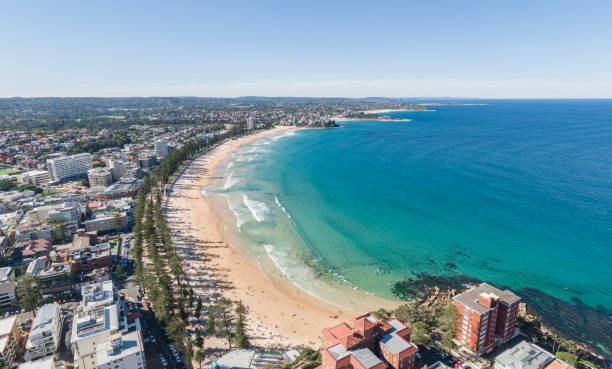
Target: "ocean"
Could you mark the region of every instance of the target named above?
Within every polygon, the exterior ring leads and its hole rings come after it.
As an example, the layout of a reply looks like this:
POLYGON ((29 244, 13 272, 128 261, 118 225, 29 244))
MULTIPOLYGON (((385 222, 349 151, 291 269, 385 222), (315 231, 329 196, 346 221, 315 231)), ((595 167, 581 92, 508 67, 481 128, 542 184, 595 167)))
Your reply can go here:
POLYGON ((465 276, 514 290, 542 315, 546 323, 607 352, 612 348, 610 314, 612 299, 612 100, 482 100, 462 102, 475 104, 430 106, 431 111, 391 112, 390 116, 411 119, 407 122, 348 121, 333 129, 305 129, 269 136, 242 147, 221 166, 223 180, 205 191, 224 200, 234 217, 237 234, 258 258, 268 258, 296 284, 322 298, 333 300, 333 296, 325 295, 325 286, 331 283, 393 300, 392 287, 399 281, 424 274, 449 277, 465 276))

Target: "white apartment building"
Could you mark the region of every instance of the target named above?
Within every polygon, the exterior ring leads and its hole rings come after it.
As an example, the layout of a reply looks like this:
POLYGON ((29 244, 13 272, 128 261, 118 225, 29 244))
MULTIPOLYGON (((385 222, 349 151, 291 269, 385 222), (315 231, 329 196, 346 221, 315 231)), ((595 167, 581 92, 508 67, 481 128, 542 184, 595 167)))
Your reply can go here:
POLYGON ((112 280, 85 286, 81 289, 83 298, 74 315, 72 327, 71 338, 75 367, 82 369, 113 368, 145 368, 142 340, 139 340, 140 332, 138 323, 131 327, 128 324, 123 304, 113 287, 112 280), (127 332, 131 328, 137 328, 132 332, 127 332))
POLYGON ((17 301, 15 293, 16 284, 14 271, 12 267, 4 267, 0 269, 0 311, 11 309, 17 305, 17 301))
POLYGON ((33 323, 26 345, 25 361, 33 361, 55 354, 59 346, 62 323, 60 308, 57 302, 53 302, 55 303, 43 305, 38 311, 33 323))
POLYGON ((246 126, 247 130, 251 130, 255 129, 256 121, 256 119, 252 117, 248 117, 247 121, 247 125, 246 126))
POLYGON ((103 168, 93 168, 88 171, 88 179, 90 187, 103 186, 107 186, 113 183, 113 175, 111 169, 103 168))
POLYGON ((155 143, 155 148, 156 156, 159 158, 163 158, 168 155, 169 150, 168 147, 168 143, 165 141, 161 140, 157 140, 155 143))
POLYGON ((127 169, 127 165, 123 162, 115 159, 109 158, 107 161, 107 165, 111 172, 115 180, 120 178, 126 173, 127 169))
POLYGON ((50 179, 48 171, 34 170, 36 171, 30 171, 22 173, 17 176, 18 182, 28 185, 32 185, 41 186, 49 182, 50 179))
POLYGON ((50 179, 55 182, 67 179, 84 177, 87 173, 88 170, 92 168, 92 155, 88 153, 79 154, 52 159, 48 159, 47 163, 50 179))
POLYGON ((134 331, 123 334, 120 332, 110 336, 108 343, 104 345, 99 345, 95 356, 96 360, 96 369, 145 369, 146 365, 143 342, 139 331, 134 331))

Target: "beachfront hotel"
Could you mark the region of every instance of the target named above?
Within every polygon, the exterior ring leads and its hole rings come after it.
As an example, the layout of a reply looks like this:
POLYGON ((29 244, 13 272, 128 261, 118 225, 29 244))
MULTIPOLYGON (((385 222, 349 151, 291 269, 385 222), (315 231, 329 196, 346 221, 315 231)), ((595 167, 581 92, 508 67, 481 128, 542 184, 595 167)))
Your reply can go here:
POLYGON ((415 357, 418 350, 417 346, 410 341, 411 329, 395 318, 385 321, 377 318, 368 313, 351 320, 349 324, 343 323, 333 327, 324 329, 323 333, 326 348, 322 350, 322 369, 385 369, 389 367, 396 369, 413 369, 415 365, 415 357))
POLYGON ((458 314, 456 340, 471 351, 477 353, 482 353, 495 345, 506 342, 516 335, 516 329, 518 309, 520 298, 508 290, 500 290, 486 283, 482 284, 454 297, 453 302, 458 314))

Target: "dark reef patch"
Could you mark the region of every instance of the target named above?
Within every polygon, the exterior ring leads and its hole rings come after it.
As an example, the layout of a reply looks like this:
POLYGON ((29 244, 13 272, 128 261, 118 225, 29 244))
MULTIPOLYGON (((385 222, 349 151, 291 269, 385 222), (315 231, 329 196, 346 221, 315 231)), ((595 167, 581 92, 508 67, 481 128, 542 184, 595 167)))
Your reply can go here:
POLYGON ((436 276, 425 273, 414 274, 402 281, 395 283, 392 288, 392 293, 399 298, 405 300, 409 300, 418 297, 424 297, 429 291, 429 289, 436 286, 443 290, 454 289, 462 289, 466 285, 480 283, 477 279, 462 275, 450 276, 436 276))
POLYGON ((585 304, 577 297, 571 298, 571 303, 555 297, 533 288, 523 288, 516 292, 533 312, 540 316, 544 325, 553 329, 565 336, 576 341, 588 343, 593 350, 607 356, 612 352, 612 312, 602 306, 593 308, 585 304))

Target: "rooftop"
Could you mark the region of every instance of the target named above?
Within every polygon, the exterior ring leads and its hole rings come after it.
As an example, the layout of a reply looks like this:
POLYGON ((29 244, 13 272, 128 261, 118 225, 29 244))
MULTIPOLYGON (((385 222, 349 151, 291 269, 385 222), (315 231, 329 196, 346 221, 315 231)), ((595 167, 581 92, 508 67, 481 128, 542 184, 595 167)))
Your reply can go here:
POLYGON ((45 358, 39 360, 27 362, 20 363, 17 369, 50 369, 54 368, 54 359, 51 355, 51 357, 45 358))
POLYGON ((12 268, 10 267, 4 267, 0 268, 0 283, 5 283, 9 281, 12 270, 12 268))
POLYGON ((367 369, 371 368, 383 362, 368 349, 355 349, 351 351, 353 357, 367 369))
POLYGON ((454 297, 454 300, 481 314, 487 312, 490 308, 482 304, 478 300, 480 295, 484 294, 497 297, 503 302, 510 304, 521 299, 510 290, 500 290, 493 286, 486 283, 479 284, 480 285, 454 297))
POLYGON ((15 326, 16 316, 13 316, 0 320, 0 352, 4 352, 11 332, 14 326, 15 326))
POLYGON ((75 343, 93 335, 108 331, 115 331, 119 329, 118 311, 116 305, 112 305, 105 307, 99 307, 92 310, 77 312, 73 320, 71 342, 75 343))
POLYGON ((540 369, 544 367, 554 360, 554 356, 543 349, 527 341, 523 340, 514 346, 504 351, 495 358, 495 362, 505 368, 510 369, 540 369))
POLYGON ((112 304, 114 300, 113 285, 112 281, 108 280, 103 282, 85 286, 82 289, 82 297, 81 306, 84 310, 88 310, 96 307, 97 306, 108 305, 112 304))
POLYGON ((121 344, 117 348, 117 350, 109 350, 109 345, 111 345, 111 340, 115 338, 111 336, 106 344, 102 343, 97 346, 96 359, 97 365, 98 367, 118 359, 143 351, 143 343, 138 330, 120 335, 121 344))
POLYGON ((573 369, 575 368, 571 365, 557 359, 553 361, 544 369, 573 369))
POLYGON ((52 330, 53 320, 59 307, 58 302, 53 302, 55 303, 46 304, 41 307, 38 311, 32 325, 32 328, 30 333, 30 337, 47 332, 52 330))

